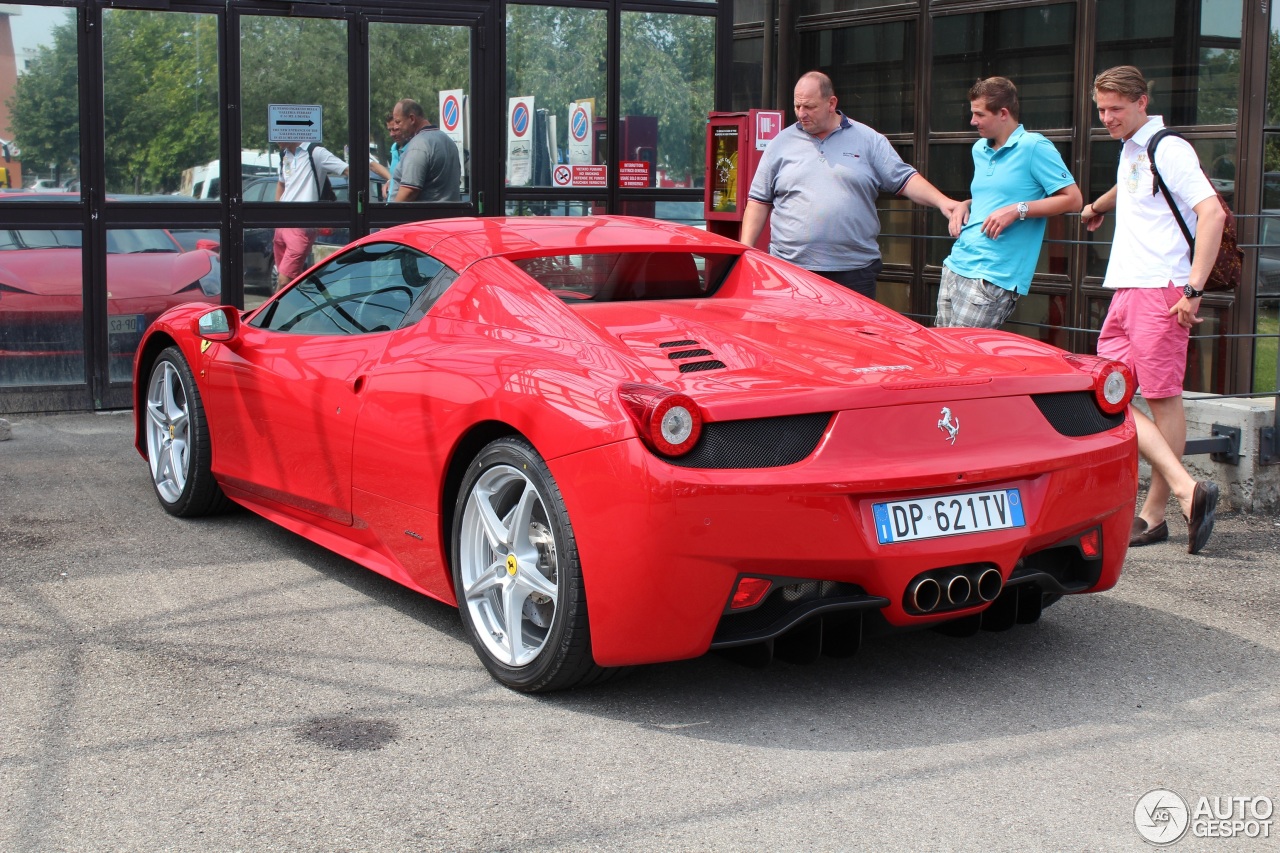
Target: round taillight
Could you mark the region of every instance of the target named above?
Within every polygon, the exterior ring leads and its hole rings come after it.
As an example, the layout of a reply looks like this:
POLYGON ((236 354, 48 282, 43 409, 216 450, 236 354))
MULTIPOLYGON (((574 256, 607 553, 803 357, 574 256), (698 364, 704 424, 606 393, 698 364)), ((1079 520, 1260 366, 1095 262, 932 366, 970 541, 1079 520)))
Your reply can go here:
POLYGON ((1116 414, 1123 411, 1129 404, 1136 389, 1132 374, 1126 366, 1117 362, 1103 362, 1095 372, 1095 396, 1100 409, 1109 414, 1116 414))
POLYGON ((679 456, 689 452, 699 440, 703 420, 701 411, 691 398, 684 394, 659 387, 629 384, 619 388, 620 396, 636 425, 641 438, 655 451, 665 456, 679 456))
POLYGON ((684 394, 673 394, 661 399, 653 408, 650 417, 650 432, 653 445, 658 452, 670 456, 682 455, 690 451, 700 435, 701 415, 695 403, 684 394))

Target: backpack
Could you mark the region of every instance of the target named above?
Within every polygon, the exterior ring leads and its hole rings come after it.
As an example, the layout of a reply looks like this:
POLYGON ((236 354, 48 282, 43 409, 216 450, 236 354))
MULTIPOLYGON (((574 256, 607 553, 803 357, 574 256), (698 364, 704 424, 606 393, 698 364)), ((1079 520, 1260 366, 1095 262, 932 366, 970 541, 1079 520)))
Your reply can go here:
POLYGON ((318 198, 321 201, 336 201, 337 198, 327 174, 325 177, 322 185, 315 166, 310 144, 305 148, 310 166, 311 170, 317 186, 318 198))
MULTIPOLYGON (((1242 276, 1243 251, 1238 246, 1236 223, 1234 215, 1222 194, 1214 191, 1226 217, 1219 251, 1204 287, 1205 292, 1217 292, 1234 290, 1239 284, 1242 276)), ((1152 195, 1158 190, 1162 192, 1191 249, 1193 258, 1195 241, 1156 165, 1155 152, 1159 141, 1167 136, 1183 137, 1167 129, 1161 129, 1154 134, 1147 146, 1147 153, 1154 179, 1152 195)))

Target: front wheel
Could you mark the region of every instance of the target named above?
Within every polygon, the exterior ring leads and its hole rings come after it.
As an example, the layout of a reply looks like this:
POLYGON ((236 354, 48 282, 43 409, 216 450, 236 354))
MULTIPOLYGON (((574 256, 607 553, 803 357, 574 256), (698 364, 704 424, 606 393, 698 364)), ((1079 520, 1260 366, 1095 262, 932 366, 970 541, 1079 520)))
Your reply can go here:
POLYGON ((578 686, 601 679, 612 671, 596 666, 592 657, 585 592, 574 535, 560 491, 544 461, 525 440, 509 436, 490 443, 470 464, 464 478, 454 513, 452 571, 462 621, 481 660, 494 677, 508 687, 524 692, 545 692, 578 686))
POLYGON ((170 514, 181 517, 193 517, 223 512, 232 505, 215 481, 211 471, 212 452, 207 424, 199 392, 186 359, 178 348, 170 347, 161 352, 152 368, 147 385, 145 423, 147 454, 153 486, 162 506, 170 514))

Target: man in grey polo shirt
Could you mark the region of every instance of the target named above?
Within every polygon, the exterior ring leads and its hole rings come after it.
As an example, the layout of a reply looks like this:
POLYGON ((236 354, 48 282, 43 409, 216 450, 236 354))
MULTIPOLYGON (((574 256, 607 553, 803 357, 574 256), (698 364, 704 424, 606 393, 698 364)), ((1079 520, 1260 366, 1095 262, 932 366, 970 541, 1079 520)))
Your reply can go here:
POLYGON ((392 178, 397 187, 392 202, 427 201, 445 202, 459 200, 461 167, 457 146, 453 140, 428 121, 422 108, 415 100, 405 98, 397 102, 393 109, 392 122, 397 138, 407 140, 392 178))
POLYGON ((830 77, 813 70, 802 76, 795 87, 794 104, 797 121, 769 143, 752 183, 741 229, 741 242, 753 247, 771 216, 770 253, 874 299, 875 284, 882 265, 877 240, 881 227, 874 203, 881 192, 893 192, 919 204, 936 207, 948 218, 957 202, 939 191, 912 167, 903 162, 884 135, 839 113, 830 77))

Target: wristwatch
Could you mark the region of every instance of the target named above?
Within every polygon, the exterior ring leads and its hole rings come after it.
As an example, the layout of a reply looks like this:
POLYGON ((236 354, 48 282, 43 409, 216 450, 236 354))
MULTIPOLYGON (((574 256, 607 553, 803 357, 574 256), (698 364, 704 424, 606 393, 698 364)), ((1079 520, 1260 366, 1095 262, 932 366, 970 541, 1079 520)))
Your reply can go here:
POLYGON ((1029 208, 1028 204, 1025 202, 1019 202, 1016 206, 1019 220, 1025 220, 1028 214, 1029 208))
POLYGON ((1198 298, 1202 297, 1204 290, 1195 290, 1188 284, 1184 286, 1183 295, 1189 299, 1198 298))

